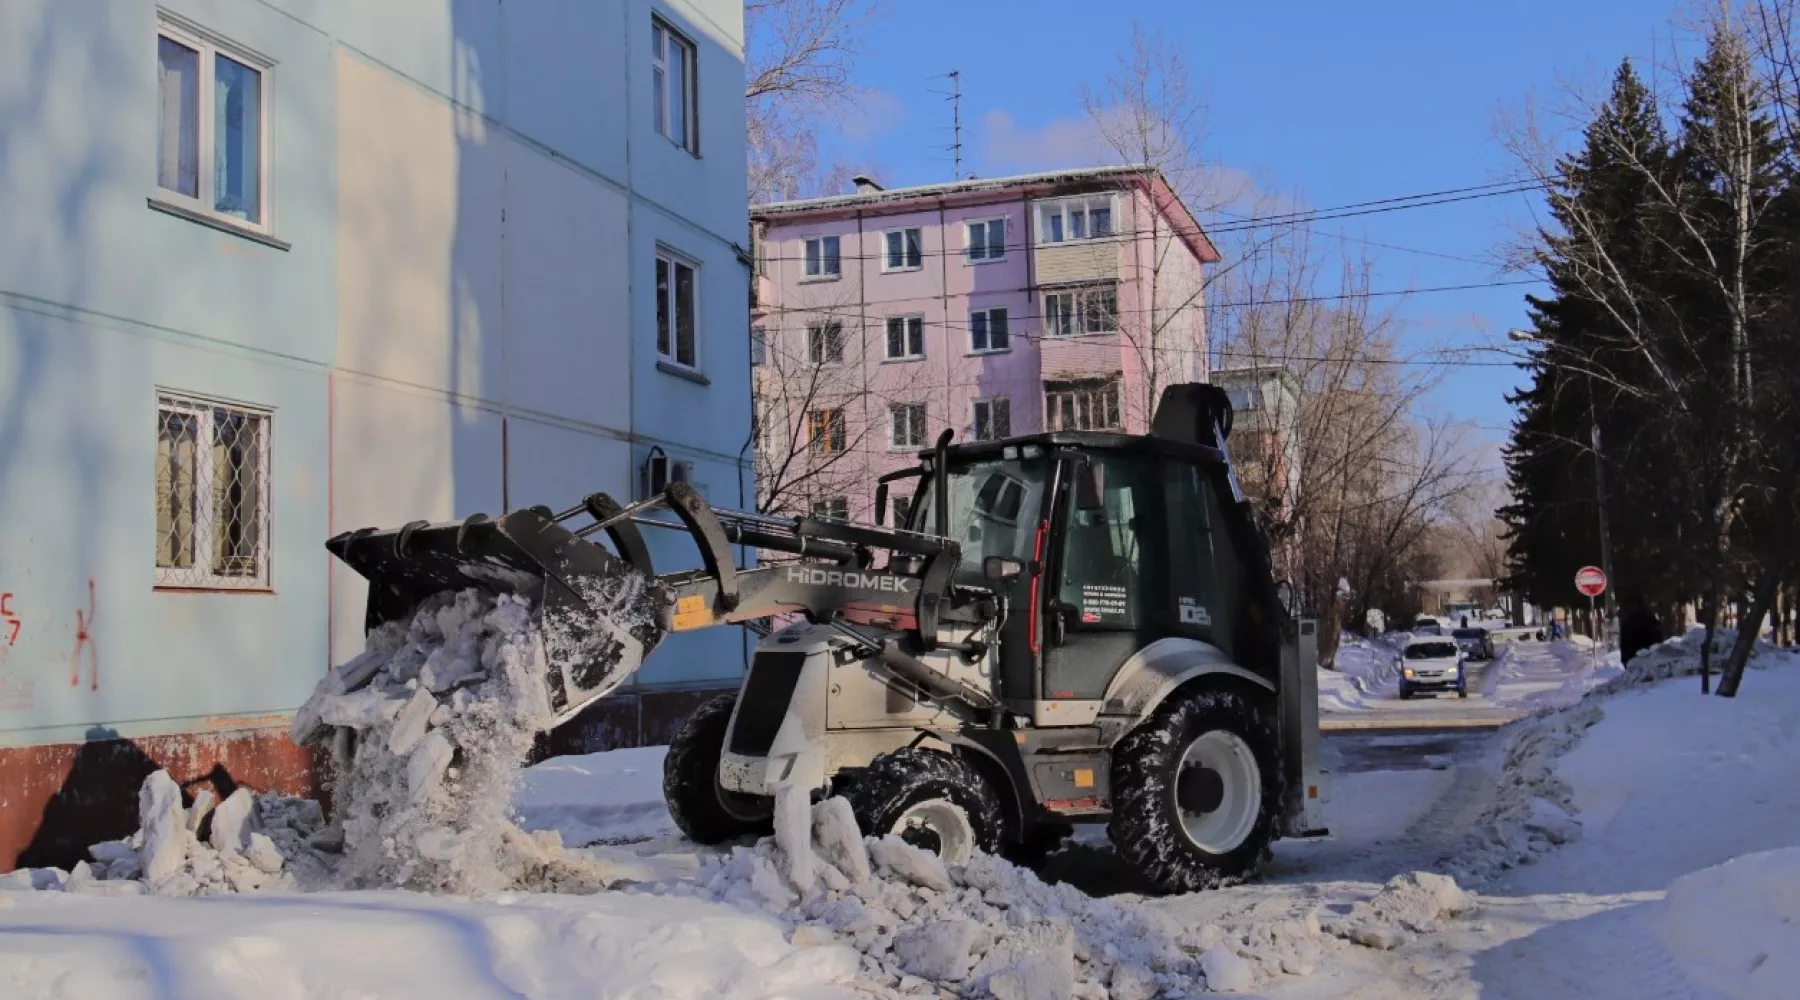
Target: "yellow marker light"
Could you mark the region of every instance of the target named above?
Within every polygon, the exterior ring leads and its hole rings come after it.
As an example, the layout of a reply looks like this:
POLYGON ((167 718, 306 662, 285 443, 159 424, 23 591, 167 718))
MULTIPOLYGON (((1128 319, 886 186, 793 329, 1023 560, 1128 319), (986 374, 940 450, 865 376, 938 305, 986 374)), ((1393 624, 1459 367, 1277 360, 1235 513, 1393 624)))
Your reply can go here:
POLYGON ((1074 784, 1079 788, 1092 788, 1094 785, 1094 775, 1092 769, 1076 769, 1074 772, 1074 784))

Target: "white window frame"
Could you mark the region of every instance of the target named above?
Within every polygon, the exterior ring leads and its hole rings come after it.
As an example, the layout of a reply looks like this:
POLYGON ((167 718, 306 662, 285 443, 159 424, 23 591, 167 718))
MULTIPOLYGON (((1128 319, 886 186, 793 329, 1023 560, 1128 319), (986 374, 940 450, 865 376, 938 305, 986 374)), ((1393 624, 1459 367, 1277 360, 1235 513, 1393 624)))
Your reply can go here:
POLYGON ((923 226, 905 226, 881 231, 881 269, 883 273, 899 273, 923 270, 925 252, 923 248, 923 226), (906 264, 907 253, 906 233, 917 233, 918 264, 906 264), (897 234, 901 240, 901 264, 897 266, 890 266, 889 238, 897 234))
POLYGON ((1007 353, 1011 351, 1012 337, 1009 308, 1004 306, 991 306, 986 308, 971 310, 969 324, 969 354, 980 355, 1007 353), (993 347, 993 316, 997 313, 1006 318, 1006 345, 1002 347, 993 347), (984 347, 975 344, 977 315, 983 317, 988 345, 984 347))
POLYGON ((817 236, 805 237, 802 242, 801 281, 828 281, 840 279, 842 274, 842 237, 837 234, 822 234, 817 236), (833 269, 826 271, 825 240, 837 243, 837 250, 832 259, 833 269), (819 272, 815 274, 809 271, 812 259, 812 248, 815 243, 819 248, 819 272))
POLYGON ((925 342, 924 315, 920 313, 887 316, 883 326, 883 343, 884 361, 915 361, 925 359, 925 342), (893 353, 892 325, 897 322, 903 324, 901 333, 903 352, 899 354, 893 353), (917 352, 912 350, 915 331, 917 336, 917 352))
POLYGON ((889 408, 889 441, 891 450, 904 451, 922 449, 929 433, 927 404, 920 402, 907 403, 890 403, 889 408), (901 434, 902 412, 906 414, 906 435, 901 434))
POLYGON ((651 17, 653 26, 652 77, 653 129, 676 146, 696 157, 700 155, 698 136, 698 125, 697 46, 690 37, 673 26, 667 19, 653 13, 651 17), (685 49, 686 58, 683 62, 684 77, 683 81, 686 104, 684 111, 685 135, 677 137, 668 132, 672 122, 668 64, 666 47, 672 43, 685 49), (661 73, 664 82, 659 92, 654 83, 656 73, 661 73), (661 31, 662 47, 655 46, 656 31, 661 31), (656 123, 656 113, 661 115, 661 128, 656 123))
POLYGON ((1118 430, 1124 427, 1122 380, 1116 377, 1102 379, 1087 379, 1046 382, 1044 388, 1045 405, 1044 426, 1045 431, 1070 430, 1118 430), (1068 396, 1075 403, 1076 417, 1074 424, 1065 425, 1060 420, 1059 397, 1068 396), (1099 402, 1100 418, 1082 427, 1080 419, 1081 401, 1085 395, 1090 413, 1096 408, 1095 403, 1099 402))
MULTIPOLYGON (((847 343, 844 324, 840 319, 829 317, 807 322, 805 329, 806 343, 806 358, 809 365, 820 367, 840 365, 844 363, 847 350, 847 343), (837 344, 836 358, 823 357, 824 351, 815 351, 815 331, 823 333, 833 327, 837 328, 836 346, 837 344)), ((821 336, 817 345, 822 347, 828 344, 829 340, 821 336)))
POLYGON ((652 276, 652 318, 657 338, 657 356, 659 362, 687 372, 699 373, 701 369, 701 347, 703 326, 700 319, 701 307, 702 268, 699 262, 670 248, 659 246, 655 255, 652 276), (691 363, 679 359, 679 334, 681 317, 677 292, 676 268, 687 268, 692 274, 693 300, 690 304, 690 311, 693 315, 693 338, 691 363), (657 263, 669 264, 670 324, 668 335, 669 352, 665 353, 661 341, 662 329, 656 299, 655 267, 657 263))
POLYGON ((848 521, 848 497, 840 495, 833 495, 822 497, 815 497, 809 500, 809 514, 813 519, 848 521))
POLYGON ((977 441, 998 440, 1012 436, 1010 406, 1010 396, 996 396, 979 398, 972 401, 970 431, 971 439, 977 441), (988 408, 990 428, 992 424, 995 404, 1003 405, 1007 418, 1007 433, 985 436, 981 435, 981 410, 984 406, 988 408))
POLYGON ((157 394, 157 432, 160 437, 166 415, 179 414, 197 420, 192 490, 197 505, 202 497, 212 497, 219 472, 214 466, 211 444, 215 436, 215 419, 222 410, 261 422, 255 465, 260 519, 254 551, 256 570, 251 574, 220 574, 212 565, 209 550, 213 543, 213 518, 194 516, 190 531, 190 566, 160 566, 163 539, 157 539, 153 586, 164 589, 232 591, 268 591, 272 589, 273 488, 271 483, 272 461, 273 411, 267 408, 159 388, 157 394))
POLYGON ((965 256, 968 263, 972 265, 993 263, 1006 260, 1009 224, 1006 216, 964 220, 965 256), (1000 241, 997 251, 991 241, 991 227, 995 222, 1000 224, 1000 241), (983 234, 982 248, 978 254, 974 235, 977 227, 981 227, 983 234))
MULTIPOLYGON (((159 10, 154 39, 165 38, 197 52, 196 83, 197 183, 194 197, 161 185, 153 162, 152 175, 153 200, 205 216, 222 224, 266 235, 272 232, 270 185, 270 137, 276 64, 271 58, 231 41, 184 18, 159 10), (215 138, 215 60, 222 55, 259 73, 259 133, 257 137, 257 218, 254 222, 217 210, 214 186, 215 138)), ((160 66, 158 54, 152 51, 153 64, 160 66)), ((161 129, 160 109, 156 129, 161 129)))
POLYGON ((1113 335, 1119 332, 1119 286, 1116 280, 1050 287, 1044 290, 1040 302, 1044 336, 1052 338, 1113 335), (1112 294, 1111 326, 1089 330, 1090 318, 1096 311, 1093 300, 1106 291, 1112 294), (1053 320, 1056 315, 1061 315, 1066 311, 1060 308, 1052 312, 1052 299, 1068 295, 1073 317, 1071 332, 1062 332, 1053 320))
POLYGON ((1117 199, 1113 193, 1102 193, 1046 200, 1036 203, 1036 241, 1041 247, 1119 238, 1119 219, 1117 199), (1083 209, 1084 219, 1088 218, 1093 208, 1103 206, 1107 209, 1109 221, 1107 234, 1096 236, 1091 225, 1084 221, 1084 235, 1077 237, 1072 234, 1074 226, 1071 220, 1071 209, 1083 209), (1060 232, 1060 238, 1052 239, 1053 232, 1060 232), (1056 219, 1056 225, 1052 226, 1052 219, 1056 219))

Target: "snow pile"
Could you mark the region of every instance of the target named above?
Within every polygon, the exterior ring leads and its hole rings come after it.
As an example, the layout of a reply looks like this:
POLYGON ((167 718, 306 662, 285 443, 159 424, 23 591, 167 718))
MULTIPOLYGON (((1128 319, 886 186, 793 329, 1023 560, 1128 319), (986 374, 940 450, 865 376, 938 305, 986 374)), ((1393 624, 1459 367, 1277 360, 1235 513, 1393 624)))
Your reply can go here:
POLYGON ((1422 872, 1414 872, 1393 878, 1370 900, 1356 904, 1348 915, 1325 926, 1327 932, 1376 950, 1391 950, 1407 944, 1414 935, 1430 934, 1440 930, 1445 919, 1473 914, 1476 901, 1447 876, 1422 872))
MULTIPOLYGON (((1622 673, 1595 689, 1600 694, 1611 694, 1629 688, 1677 677, 1693 676, 1699 673, 1701 652, 1706 645, 1704 628, 1696 627, 1681 636, 1669 639, 1640 653, 1624 666, 1622 673)), ((1747 664, 1748 669, 1765 669, 1773 667, 1800 665, 1800 654, 1774 646, 1759 637, 1753 644, 1747 664)), ((1736 630, 1720 629, 1715 632, 1712 645, 1711 667, 1716 676, 1737 640, 1736 630)))
POLYGON ((140 793, 140 830, 128 840, 90 847, 97 866, 69 873, 46 872, 39 880, 66 888, 106 882, 90 891, 141 892, 112 883, 133 879, 160 895, 193 895, 276 887, 403 887, 435 892, 484 893, 517 887, 582 890, 604 886, 616 873, 593 857, 567 853, 555 832, 524 833, 510 820, 512 790, 533 740, 551 721, 541 640, 531 604, 512 595, 490 596, 474 589, 441 593, 423 602, 410 621, 390 622, 370 632, 365 653, 332 669, 294 719, 293 738, 303 744, 333 726, 335 814, 327 827, 317 802, 235 792, 215 808, 207 791, 184 809, 180 789, 164 771, 150 775, 140 793))
MULTIPOLYGON (((708 863, 696 883, 670 882, 633 889, 663 895, 694 895, 764 912, 791 926, 795 946, 850 948, 859 955, 862 977, 905 995, 935 996, 941 984, 963 996, 1021 1000, 1054 1000, 1110 996, 1118 1000, 1178 997, 1206 982, 1215 990, 1249 988, 1258 979, 1283 971, 1281 957, 1250 952, 1251 938, 1232 939, 1214 926, 1192 934, 1153 910, 1090 897, 1069 885, 1048 886, 1030 872, 983 853, 954 866, 893 836, 863 839, 846 800, 832 797, 809 807, 804 791, 787 788, 777 799, 776 836, 708 863)), ((1315 921, 1310 928, 1265 929, 1265 939, 1282 938, 1289 972, 1312 971, 1321 933, 1315 921)))
POLYGON ((180 789, 166 771, 158 771, 147 777, 139 792, 141 829, 129 838, 96 844, 88 849, 92 860, 79 862, 67 873, 54 869, 24 870, 0 877, 0 887, 48 889, 91 895, 140 895, 146 892, 175 896, 296 888, 317 883, 324 870, 324 860, 309 848, 309 841, 325 826, 318 802, 236 789, 217 805, 211 790, 200 791, 192 805, 184 808, 180 789))
POLYGON ((1558 760, 1581 741, 1582 735, 1605 715, 1597 705, 1587 704, 1520 723, 1508 743, 1493 800, 1457 852, 1441 860, 1439 866, 1465 879, 1483 881, 1530 861, 1537 855, 1579 838, 1582 831, 1572 790, 1556 769, 1558 760))
POLYGON ((1684 876, 1670 885, 1664 903, 1664 937, 1679 966, 1691 980, 1731 1000, 1774 1000, 1791 997, 1800 978, 1800 950, 1795 949, 1800 921, 1800 847, 1741 856, 1718 866, 1684 876))
POLYGON ((1373 640, 1356 639, 1347 635, 1342 638, 1334 657, 1333 669, 1319 668, 1320 710, 1328 712, 1356 711, 1367 708, 1370 698, 1392 699, 1397 692, 1399 671, 1395 658, 1409 636, 1403 633, 1387 633, 1373 640))

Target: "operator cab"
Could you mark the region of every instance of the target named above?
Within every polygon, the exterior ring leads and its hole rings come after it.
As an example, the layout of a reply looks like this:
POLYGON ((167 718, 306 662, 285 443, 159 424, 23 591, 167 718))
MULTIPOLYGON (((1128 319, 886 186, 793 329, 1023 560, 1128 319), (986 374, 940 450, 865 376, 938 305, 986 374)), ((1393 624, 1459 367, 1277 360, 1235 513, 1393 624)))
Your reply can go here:
POLYGON ((1040 716, 1040 724, 1080 724, 1092 719, 1119 670, 1133 655, 1159 639, 1178 637, 1208 643, 1248 670, 1273 678, 1279 670, 1279 645, 1267 623, 1281 613, 1267 563, 1244 558, 1243 553, 1262 551, 1247 506, 1234 502, 1238 494, 1222 452, 1210 447, 1153 437, 1083 432, 1054 432, 993 442, 972 443, 944 449, 949 481, 947 526, 939 527, 933 452, 924 455, 924 467, 885 478, 920 478, 902 527, 925 534, 948 536, 963 547, 954 582, 1000 593, 1007 606, 1000 643, 1001 698, 1020 714, 1040 716))

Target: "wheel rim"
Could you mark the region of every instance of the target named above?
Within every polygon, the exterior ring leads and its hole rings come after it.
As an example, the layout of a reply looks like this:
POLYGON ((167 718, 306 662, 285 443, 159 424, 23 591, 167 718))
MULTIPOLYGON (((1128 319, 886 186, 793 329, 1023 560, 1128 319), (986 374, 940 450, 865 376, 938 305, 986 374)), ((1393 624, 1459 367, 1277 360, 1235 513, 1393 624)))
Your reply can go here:
POLYGON ((1249 744, 1236 734, 1223 730, 1215 730, 1200 735, 1184 751, 1177 769, 1177 780, 1188 768, 1201 768, 1217 776, 1216 792, 1217 806, 1194 812, 1177 804, 1183 831, 1196 847, 1213 854, 1226 854, 1242 845, 1249 837, 1261 812, 1262 786, 1260 768, 1249 744))
POLYGON ((915 803, 902 812, 888 831, 906 842, 937 855, 949 864, 964 864, 972 857, 975 845, 975 835, 966 812, 948 799, 932 798, 915 803))

